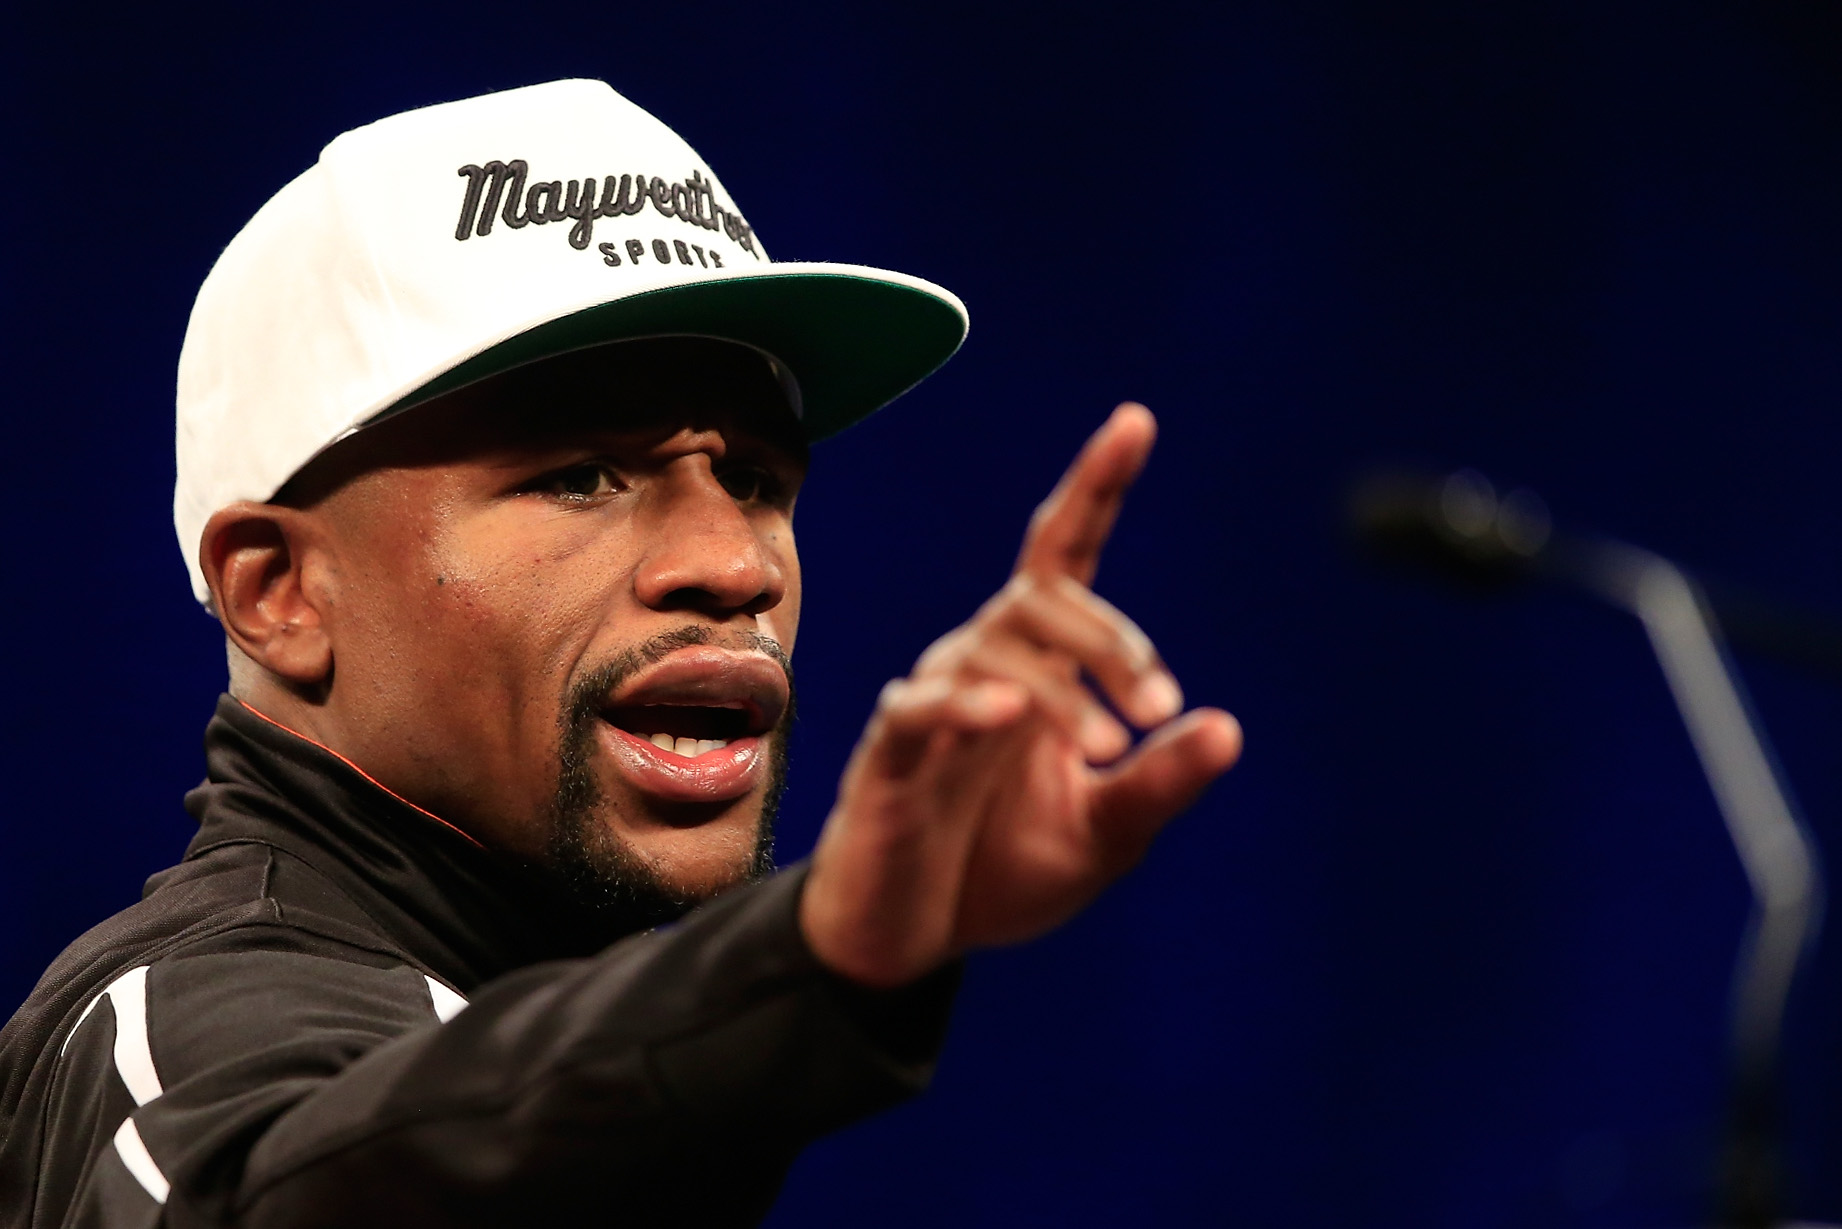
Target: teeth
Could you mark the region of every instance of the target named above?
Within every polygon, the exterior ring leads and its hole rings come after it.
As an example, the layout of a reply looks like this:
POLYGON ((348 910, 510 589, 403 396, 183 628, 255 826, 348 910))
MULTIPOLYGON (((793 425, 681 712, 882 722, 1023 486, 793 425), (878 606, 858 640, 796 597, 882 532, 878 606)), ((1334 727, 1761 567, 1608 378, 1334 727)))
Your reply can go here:
POLYGON ((722 749, 728 745, 727 740, 715 739, 693 739, 686 737, 675 738, 669 734, 659 733, 647 737, 649 741, 658 748, 686 758, 694 758, 710 751, 722 749))

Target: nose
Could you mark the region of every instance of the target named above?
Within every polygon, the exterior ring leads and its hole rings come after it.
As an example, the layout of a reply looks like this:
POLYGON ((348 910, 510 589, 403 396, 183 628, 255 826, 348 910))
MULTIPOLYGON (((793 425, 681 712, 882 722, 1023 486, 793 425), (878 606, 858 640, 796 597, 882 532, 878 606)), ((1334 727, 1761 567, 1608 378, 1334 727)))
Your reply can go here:
POLYGON ((777 606, 787 594, 785 567, 763 533, 716 477, 708 455, 696 454, 672 461, 647 494, 643 529, 646 545, 635 576, 636 595, 642 604, 657 610, 693 611, 718 618, 760 614, 777 606))

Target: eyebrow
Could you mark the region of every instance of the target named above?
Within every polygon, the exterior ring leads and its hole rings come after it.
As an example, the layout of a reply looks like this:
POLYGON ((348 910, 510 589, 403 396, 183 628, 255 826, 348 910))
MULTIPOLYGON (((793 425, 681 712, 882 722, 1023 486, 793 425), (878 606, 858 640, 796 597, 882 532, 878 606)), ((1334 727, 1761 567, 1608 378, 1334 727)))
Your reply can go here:
MULTIPOLYGON (((582 461, 598 459, 617 460, 662 444, 677 434, 637 427, 625 430, 612 426, 602 429, 541 431, 484 445, 476 455, 494 468, 508 469, 568 462, 562 459, 571 455, 582 461)), ((715 427, 709 429, 724 437, 726 459, 757 455, 803 474, 810 468, 810 452, 803 440, 752 430, 715 427)), ((434 461, 439 466, 461 458, 434 461)))

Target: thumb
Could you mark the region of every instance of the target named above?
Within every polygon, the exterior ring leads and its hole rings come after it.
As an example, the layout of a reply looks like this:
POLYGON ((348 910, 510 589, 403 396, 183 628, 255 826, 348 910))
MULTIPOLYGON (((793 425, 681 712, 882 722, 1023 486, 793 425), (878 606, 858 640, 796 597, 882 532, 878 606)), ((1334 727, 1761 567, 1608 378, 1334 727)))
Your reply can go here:
POLYGON ((1116 873, 1137 860, 1164 825, 1198 798, 1208 785, 1237 762, 1243 746, 1242 728, 1233 716, 1217 708, 1196 709, 1157 729, 1127 759, 1104 774, 1098 783, 1093 812, 1094 835, 1116 873))

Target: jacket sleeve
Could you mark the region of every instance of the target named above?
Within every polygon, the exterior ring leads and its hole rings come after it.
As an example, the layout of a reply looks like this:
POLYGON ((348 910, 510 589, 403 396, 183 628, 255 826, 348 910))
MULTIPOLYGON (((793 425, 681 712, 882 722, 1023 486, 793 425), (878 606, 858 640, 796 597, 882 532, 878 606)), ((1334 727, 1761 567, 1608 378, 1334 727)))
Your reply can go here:
POLYGON ((150 1062, 167 1080, 128 1117, 132 1148, 99 1157, 66 1224, 283 1227, 598 1223, 710 1225, 751 1224, 765 1213, 793 1156, 815 1137, 923 1087, 945 1032, 956 969, 894 992, 869 992, 827 973, 806 948, 795 921, 802 868, 723 896, 672 927, 632 938, 591 959, 532 966, 483 986, 468 1005, 415 970, 381 958, 333 961, 308 951, 214 952, 170 958, 149 970, 150 1062))

